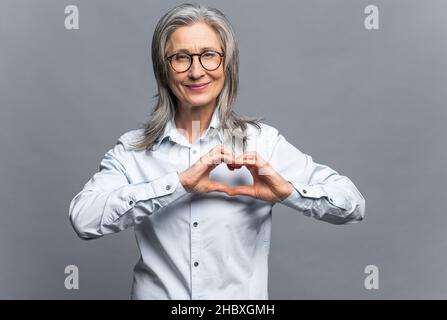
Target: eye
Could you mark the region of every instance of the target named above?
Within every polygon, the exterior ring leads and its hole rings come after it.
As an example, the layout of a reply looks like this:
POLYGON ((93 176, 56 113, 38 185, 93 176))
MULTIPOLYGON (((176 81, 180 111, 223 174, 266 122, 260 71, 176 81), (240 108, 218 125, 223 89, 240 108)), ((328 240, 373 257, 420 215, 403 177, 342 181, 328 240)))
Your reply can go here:
POLYGON ((205 58, 213 58, 217 56, 217 53, 213 51, 206 51, 202 53, 202 57, 205 58))
POLYGON ((180 62, 184 61, 188 61, 190 58, 187 54, 183 53, 177 53, 174 57, 175 60, 180 62))

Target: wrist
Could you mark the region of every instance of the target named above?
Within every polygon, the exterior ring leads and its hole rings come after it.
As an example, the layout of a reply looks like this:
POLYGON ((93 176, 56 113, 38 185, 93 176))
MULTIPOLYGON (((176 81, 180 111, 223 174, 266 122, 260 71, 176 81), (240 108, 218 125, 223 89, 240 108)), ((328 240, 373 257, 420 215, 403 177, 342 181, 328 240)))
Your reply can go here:
POLYGON ((180 183, 181 183, 184 188, 185 186, 185 184, 183 172, 179 172, 177 171, 180 183))
POLYGON ((293 184, 289 181, 287 181, 288 189, 288 190, 286 194, 287 195, 283 197, 281 201, 289 197, 292 193, 294 189, 294 188, 293 184))
POLYGON ((190 190, 188 186, 189 186, 189 183, 188 183, 184 172, 179 172, 177 171, 179 177, 179 181, 180 183, 187 192, 190 192, 190 190))

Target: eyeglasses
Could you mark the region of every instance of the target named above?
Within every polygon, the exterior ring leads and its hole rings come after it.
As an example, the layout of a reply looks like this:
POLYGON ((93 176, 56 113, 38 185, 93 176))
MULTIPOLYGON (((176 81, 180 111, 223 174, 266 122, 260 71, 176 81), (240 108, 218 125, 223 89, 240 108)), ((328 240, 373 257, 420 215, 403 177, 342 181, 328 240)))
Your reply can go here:
POLYGON ((180 73, 188 71, 192 65, 193 60, 193 56, 199 56, 199 61, 201 65, 205 70, 210 71, 216 70, 221 64, 223 58, 225 54, 210 50, 208 50, 201 53, 191 54, 186 53, 182 52, 180 53, 176 53, 166 58, 169 62, 174 71, 180 73))

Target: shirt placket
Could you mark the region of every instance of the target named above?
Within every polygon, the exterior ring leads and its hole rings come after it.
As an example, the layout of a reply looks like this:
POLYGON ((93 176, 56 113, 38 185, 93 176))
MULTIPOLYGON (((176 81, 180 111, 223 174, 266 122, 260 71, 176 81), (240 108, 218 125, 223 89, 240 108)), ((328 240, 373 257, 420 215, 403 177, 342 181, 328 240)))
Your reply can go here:
MULTIPOLYGON (((201 290, 200 285, 200 273, 202 261, 200 255, 201 251, 200 234, 200 201, 191 201, 190 204, 190 224, 191 258, 190 262, 191 266, 191 297, 193 300, 200 299, 200 294, 201 290)), ((191 146, 189 152, 190 166, 194 164, 200 157, 200 141, 191 146)))

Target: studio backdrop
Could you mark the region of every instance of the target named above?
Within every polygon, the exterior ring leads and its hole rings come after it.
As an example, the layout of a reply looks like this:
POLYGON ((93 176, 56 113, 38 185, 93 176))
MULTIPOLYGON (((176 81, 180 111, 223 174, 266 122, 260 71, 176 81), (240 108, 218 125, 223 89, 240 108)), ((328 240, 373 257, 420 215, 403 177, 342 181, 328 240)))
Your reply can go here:
MULTIPOLYGON (((269 259, 269 290, 271 299, 408 299, 447 298, 447 243, 446 166, 447 36, 447 1, 319 0, 290 0, 268 1, 201 1, 222 11, 233 25, 240 47, 240 89, 235 108, 237 114, 264 117, 264 122, 275 127, 297 148, 352 180, 366 199, 366 216, 361 223, 349 225, 335 225, 313 219, 280 204, 273 208, 272 244, 269 259)), ((151 38, 156 24, 163 14, 181 2, 175 1, 1 0, 0 5, 0 214, 0 299, 129 299, 132 272, 139 255, 132 229, 93 240, 80 240, 75 233, 68 218, 70 201, 98 169, 100 160, 124 132, 142 127, 155 104, 156 87, 150 54, 151 38), (77 287, 66 285, 74 270, 78 275, 77 287)))

